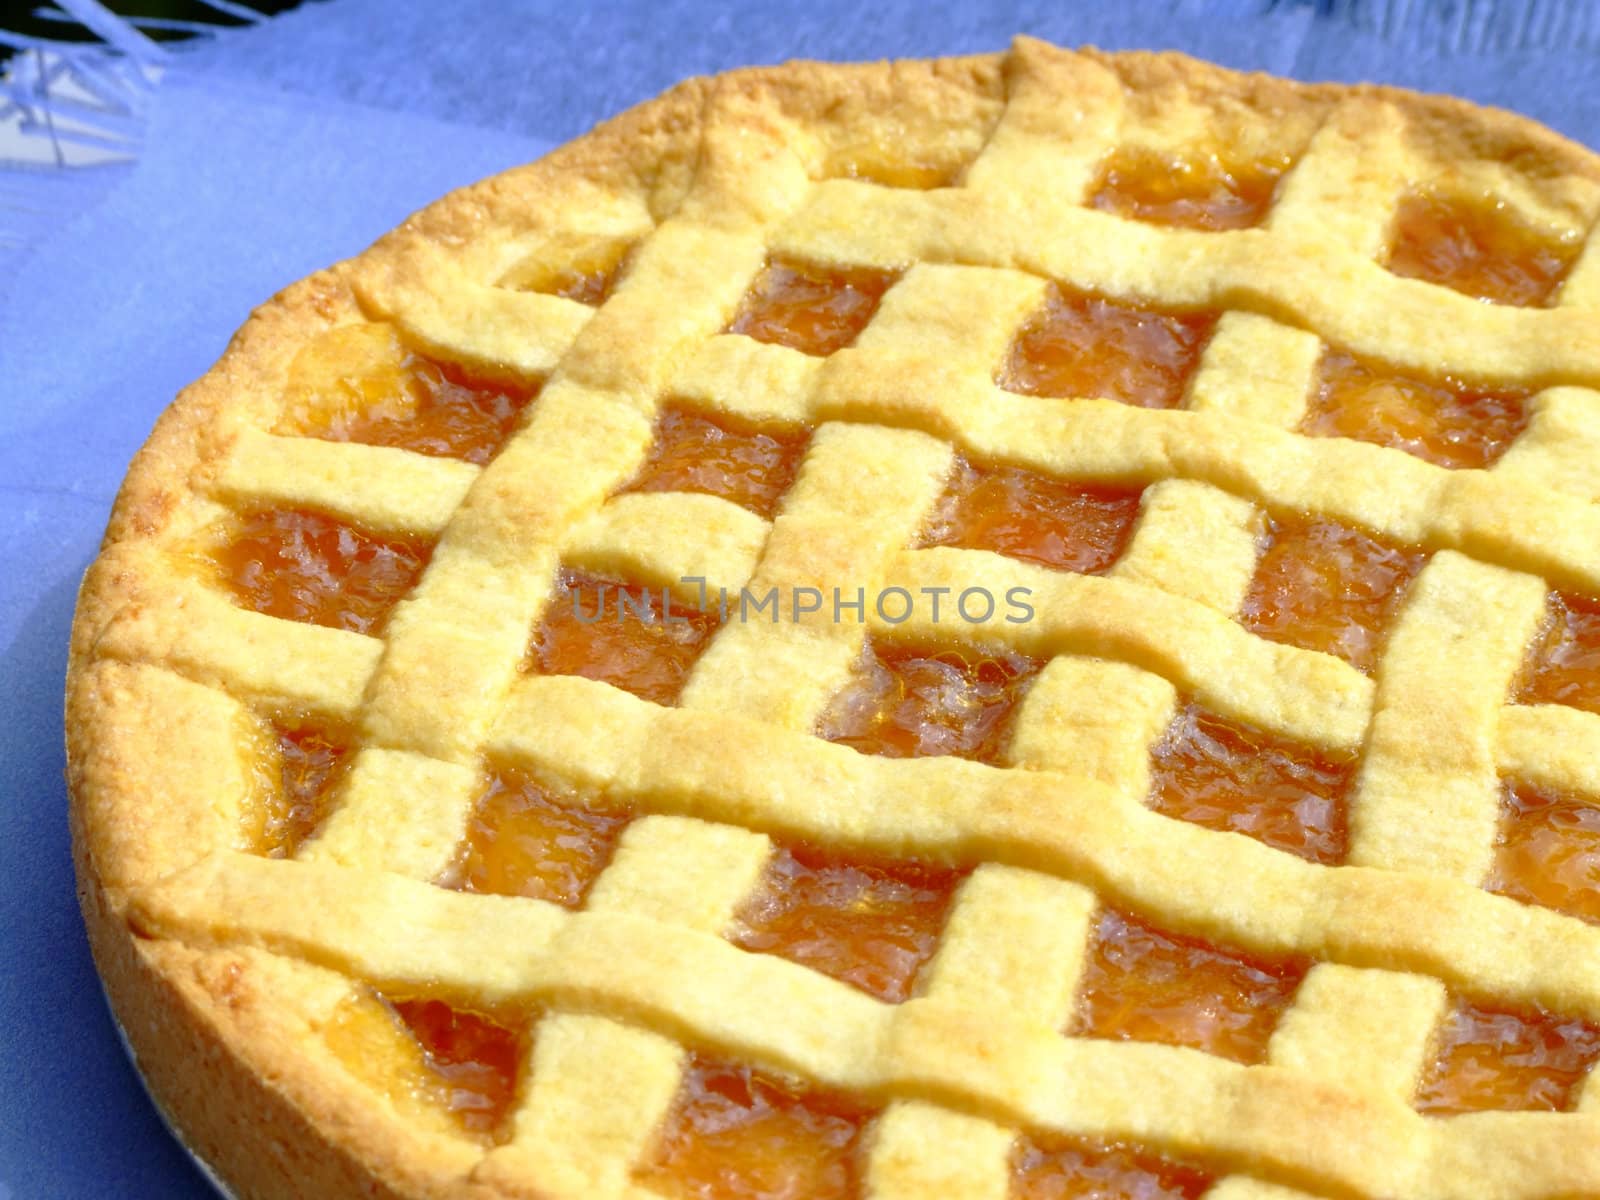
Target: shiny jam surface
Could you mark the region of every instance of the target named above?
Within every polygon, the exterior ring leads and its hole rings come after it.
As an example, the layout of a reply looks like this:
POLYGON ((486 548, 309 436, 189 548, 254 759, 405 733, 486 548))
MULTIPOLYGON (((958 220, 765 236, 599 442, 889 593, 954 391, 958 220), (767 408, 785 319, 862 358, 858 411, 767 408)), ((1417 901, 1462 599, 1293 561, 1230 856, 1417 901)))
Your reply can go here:
POLYGON ((1414 1104, 1420 1112, 1441 1115, 1482 1110, 1566 1110, 1574 1098, 1574 1090, 1600 1056, 1600 1029, 1584 1021, 1543 1011, 1515 1012, 1458 1001, 1436 1035, 1435 1058, 1423 1076, 1414 1104))
POLYGON ((1270 962, 1193 938, 1161 931, 1126 913, 1107 908, 1101 912, 1092 935, 1080 989, 1080 1006, 1074 1033, 1079 1036, 1146 1041, 1192 1047, 1247 1064, 1261 1061, 1280 1014, 1291 1001, 1306 968, 1299 962, 1270 962))
POLYGON ((709 1200, 847 1200, 859 1194, 861 1171, 859 1146, 862 1127, 870 1114, 845 1097, 818 1091, 798 1091, 784 1081, 742 1065, 717 1062, 697 1056, 692 1060, 650 1160, 635 1173, 646 1186, 670 1196, 709 1200))
POLYGON ((605 682, 657 704, 673 704, 692 665, 717 625, 715 614, 669 600, 664 606, 661 588, 648 589, 567 570, 561 573, 533 642, 527 667, 540 673, 576 675, 605 682))
POLYGON ((1497 204, 1460 202, 1428 195, 1412 195, 1400 204, 1392 232, 1387 265, 1396 274, 1440 284, 1477 298, 1507 305, 1534 306, 1546 304, 1570 269, 1579 243, 1562 243, 1542 236, 1497 204))
POLYGON ((553 294, 591 306, 598 306, 608 298, 625 270, 627 255, 619 255, 612 263, 587 267, 574 267, 557 273, 547 280, 544 289, 553 294))
POLYGON ((1024 1135, 1017 1140, 1011 1156, 1011 1196, 1016 1200, 1196 1200, 1211 1186, 1211 1176, 1195 1167, 1147 1153, 1130 1146, 1059 1137, 1045 1139, 1024 1135))
POLYGON ((348 735, 334 729, 303 722, 275 725, 278 768, 270 789, 263 835, 263 852, 272 857, 292 857, 301 843, 317 829, 325 815, 333 787, 348 765, 348 735))
POLYGON ((1562 704, 1592 712, 1600 712, 1600 601, 1580 596, 1553 593, 1549 596, 1547 619, 1543 632, 1531 648, 1521 674, 1516 696, 1518 702, 1532 704, 1562 704))
POLYGON ((461 1130, 490 1141, 502 1132, 517 1095, 520 1068, 528 1048, 527 1022, 519 1016, 496 1017, 454 1008, 442 1001, 416 998, 392 999, 369 990, 346 999, 322 1028, 329 1048, 357 1075, 389 1093, 399 1104, 418 1104, 441 1111, 461 1130))
POLYGON ((528 775, 507 769, 492 773, 472 813, 461 858, 440 882, 463 891, 530 897, 577 909, 591 884, 610 861, 618 838, 632 815, 624 809, 587 802, 575 792, 546 785, 528 775))
POLYGON ((1288 159, 1236 165, 1225 163, 1214 154, 1177 159, 1147 151, 1115 154, 1109 159, 1089 203, 1094 208, 1145 222, 1209 231, 1240 229, 1258 225, 1272 205, 1278 182, 1288 167, 1288 159))
POLYGON ((1600 806, 1584 798, 1547 791, 1527 785, 1507 784, 1494 862, 1485 889, 1528 903, 1544 906, 1593 923, 1600 923, 1600 806))
POLYGON ((998 383, 1007 390, 1029 395, 1072 398, 1103 398, 1145 408, 1175 408, 1180 402, 1215 322, 1213 315, 1163 313, 1098 297, 1071 293, 1057 286, 1051 288, 1045 309, 1026 324, 1012 346, 998 383))
POLYGON ((811 355, 827 356, 850 345, 874 314, 882 296, 896 278, 895 274, 867 269, 833 270, 794 262, 771 261, 758 276, 727 330, 762 341, 782 345, 811 355))
POLYGON ((1342 352, 1324 353, 1301 431, 1315 436, 1342 437, 1402 450, 1424 460, 1450 469, 1483 468, 1493 464, 1524 429, 1529 418, 1526 392, 1482 390, 1454 380, 1436 382, 1407 376, 1381 364, 1369 363, 1342 352))
POLYGON ((1336 655, 1368 674, 1377 664, 1390 623, 1409 584, 1426 560, 1422 551, 1391 546, 1355 528, 1332 520, 1286 516, 1270 520, 1264 549, 1242 605, 1240 619, 1247 629, 1271 640, 1336 655))
POLYGON ((697 492, 721 497, 770 519, 794 478, 809 435, 804 431, 749 428, 681 406, 666 406, 657 421, 654 440, 643 466, 624 492, 697 492))
POLYGON ((936 949, 952 894, 961 876, 957 870, 915 863, 871 862, 799 845, 778 848, 768 866, 760 886, 740 913, 732 940, 746 950, 775 954, 855 986, 882 1000, 897 1003, 909 997, 917 972, 936 949))
POLYGON ((609 297, 627 270, 634 247, 626 243, 597 238, 553 253, 562 259, 558 265, 546 256, 550 251, 517 264, 499 280, 497 286, 523 291, 551 294, 592 306, 599 306, 609 297))
POLYGON ((1122 554, 1137 518, 1142 490, 1082 486, 1015 466, 981 466, 960 459, 946 489, 923 532, 921 545, 984 549, 1053 568, 1096 574, 1106 571, 1122 554))
POLYGON ((421 1048, 427 1069, 433 1077, 430 1087, 469 1131, 490 1136, 502 1124, 515 1098, 523 1047, 520 1033, 483 1015, 453 1008, 439 1000, 406 1000, 390 1002, 390 1007, 421 1048))
POLYGON ((411 590, 428 562, 430 547, 377 537, 327 516, 301 510, 275 509, 248 513, 239 518, 230 541, 214 553, 224 580, 242 606, 268 615, 366 634, 377 634, 393 606, 411 590))
POLYGON ((1271 846, 1325 866, 1342 862, 1347 847, 1346 794, 1356 768, 1353 757, 1335 759, 1259 730, 1230 723, 1192 704, 1183 708, 1153 752, 1151 807, 1160 813, 1217 830, 1243 833, 1271 846))
POLYGON ((493 457, 538 389, 475 380, 460 368, 408 353, 398 363, 386 362, 360 374, 343 377, 318 405, 320 419, 311 422, 305 432, 325 439, 399 448, 433 456, 459 458, 482 466, 493 457))
POLYGON ((854 179, 897 188, 924 190, 954 185, 964 168, 927 162, 914 162, 898 157, 891 160, 877 154, 863 155, 857 154, 831 164, 833 177, 854 179))
POLYGON ((1010 716, 1043 664, 1015 653, 950 647, 935 650, 888 645, 869 638, 855 673, 818 722, 817 735, 863 752, 894 757, 953 755, 992 763, 1004 746, 1010 716))

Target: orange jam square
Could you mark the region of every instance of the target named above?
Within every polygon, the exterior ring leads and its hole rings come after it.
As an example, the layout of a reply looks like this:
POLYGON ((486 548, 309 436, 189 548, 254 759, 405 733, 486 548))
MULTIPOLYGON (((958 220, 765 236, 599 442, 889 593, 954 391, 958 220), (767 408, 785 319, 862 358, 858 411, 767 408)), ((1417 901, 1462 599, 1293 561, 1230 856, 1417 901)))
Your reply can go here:
POLYGON ((1395 274, 1445 286, 1476 298, 1505 305, 1538 306, 1549 302, 1573 264, 1581 244, 1577 239, 1563 240, 1543 235, 1509 212, 1504 204, 1413 193, 1401 202, 1393 224, 1386 265, 1395 274))
POLYGON ((697 492, 721 497, 770 519, 793 481, 808 440, 808 431, 758 427, 680 406, 667 406, 660 413, 647 459, 623 492, 697 492))
POLYGON ((457 1008, 439 998, 387 995, 365 987, 341 1001, 320 1029, 328 1047, 347 1069, 401 1103, 416 1101, 445 1113, 462 1132, 490 1144, 503 1138, 517 1097, 524 1063, 529 1060, 534 1025, 526 1011, 480 1012, 457 1008))
POLYGON ((1528 392, 1478 388, 1457 380, 1432 381, 1405 375, 1393 368, 1335 351, 1323 354, 1301 432, 1315 436, 1348 438, 1404 451, 1433 464, 1452 469, 1486 468, 1496 462, 1528 424, 1528 392))
POLYGON ((1551 593, 1548 599, 1546 620, 1543 629, 1528 651, 1516 692, 1516 701, 1529 704, 1560 704, 1600 714, 1600 601, 1576 595, 1551 593))
POLYGON ((818 1089, 805 1088, 742 1064, 716 1062, 697 1055, 692 1060, 649 1160, 637 1170, 636 1177, 648 1187, 669 1196, 702 1200, 848 1200, 859 1195, 862 1175, 861 1130, 871 1114, 849 1098, 818 1089))
POLYGON ((674 703, 692 666, 717 626, 716 614, 682 604, 659 589, 624 583, 564 569, 559 575, 531 648, 526 667, 538 673, 576 675, 610 684, 656 704, 674 703))
POLYGON ((1079 993, 1079 1010, 1073 1033, 1079 1036, 1156 1042, 1191 1047, 1247 1064, 1261 1062, 1279 1017, 1291 1002, 1306 968, 1298 961, 1273 962, 1187 936, 1162 931, 1132 915, 1109 908, 1101 911, 1092 933, 1079 993))
POLYGON ((850 154, 830 163, 829 177, 852 179, 894 188, 913 190, 928 190, 955 185, 965 169, 966 163, 940 163, 906 158, 897 154, 894 158, 868 151, 850 154))
POLYGON ((816 356, 828 356, 852 344, 873 316, 884 293, 897 277, 893 273, 869 269, 833 269, 774 259, 758 275, 729 326, 728 331, 816 356))
POLYGON ((514 267, 498 281, 498 286, 516 290, 554 295, 597 307, 608 299, 626 272, 631 261, 634 245, 624 241, 597 239, 570 248, 561 262, 527 260, 514 267))
POLYGON ((1588 1022, 1539 1010, 1520 1012, 1459 1000, 1436 1034, 1435 1057, 1423 1075, 1414 1103, 1425 1114, 1440 1115, 1486 1110, 1519 1111, 1565 1111, 1571 1106, 1576 1088, 1600 1056, 1600 1029, 1588 1022))
POLYGON ((585 797, 572 790, 546 784, 525 773, 502 768, 489 777, 470 818, 460 858, 439 882, 445 886, 469 892, 531 897, 575 909, 581 905, 591 885, 612 858, 618 838, 632 815, 627 810, 585 797))
POLYGON ((1213 1177, 1197 1167, 1122 1144, 1098 1142, 1080 1138, 1024 1135, 1015 1142, 1011 1157, 1011 1184, 1009 1193, 1013 1200, 1197 1200, 1212 1185, 1213 1177))
POLYGON ((271 616, 366 634, 379 634, 390 611, 414 586, 428 562, 432 547, 418 542, 380 537, 325 515, 290 508, 253 511, 238 518, 229 541, 213 555, 225 582, 241 606, 271 616))
POLYGON ((292 857, 300 845, 320 826, 337 783, 349 766, 350 734, 333 725, 303 720, 274 723, 276 761, 262 780, 267 801, 260 850, 270 857, 292 857))
POLYGON ((580 265, 554 274, 541 290, 591 306, 599 306, 609 298, 625 270, 628 259, 627 253, 619 253, 612 262, 587 267, 580 265))
POLYGON ((852 679, 832 701, 818 724, 817 735, 867 753, 896 757, 954 755, 986 762, 996 761, 1008 735, 1010 716, 1043 664, 1015 653, 962 647, 926 648, 895 646, 869 638, 852 679))
POLYGON ((1238 832, 1318 864, 1333 865, 1343 861, 1347 845, 1346 796, 1356 768, 1354 756, 1333 757, 1248 726, 1231 723, 1190 703, 1181 710, 1152 754, 1151 809, 1219 831, 1238 832))
POLYGON ((435 999, 389 1000, 386 1004, 421 1048, 427 1073, 426 1090, 456 1117, 467 1131, 491 1138, 501 1129, 515 1101, 527 1040, 523 1030, 487 1016, 459 1009, 435 999))
POLYGON ((460 366, 437 362, 408 351, 397 362, 385 361, 358 375, 344 376, 317 405, 303 432, 329 440, 399 448, 431 456, 459 458, 481 466, 493 458, 539 390, 536 385, 505 383, 476 378, 460 366))
POLYGON ((1271 640, 1335 655, 1368 674, 1376 667, 1387 633, 1407 588, 1426 560, 1422 551, 1393 546, 1353 527, 1330 519, 1283 515, 1269 520, 1263 552, 1241 607, 1240 620, 1248 630, 1271 640))
POLYGON ((960 458, 922 534, 920 545, 985 549, 1044 566, 1088 574, 1104 573, 1122 555, 1137 519, 1142 489, 1085 486, 1015 466, 974 464, 960 458))
POLYGON ((740 912, 732 941, 746 950, 775 954, 854 986, 882 1000, 897 1004, 910 996, 918 970, 935 953, 953 892, 962 875, 957 870, 914 862, 883 862, 839 854, 801 845, 779 847, 769 862, 760 886, 740 912))
POLYGON ((1592 923, 1600 923, 1600 806, 1585 798, 1509 783, 1504 788, 1502 818, 1495 849, 1494 863, 1484 887, 1523 902, 1546 907, 1592 923))
POLYGON ((1089 200, 1090 207, 1153 224, 1209 231, 1242 229, 1258 225, 1270 209, 1279 182, 1289 165, 1287 158, 1240 164, 1229 163, 1213 153, 1184 157, 1163 155, 1150 151, 1118 151, 1107 160, 1089 200))
POLYGON ((1062 398, 1101 398, 1146 408, 1175 408, 1181 403, 1204 346, 1217 322, 1214 314, 1184 314, 1159 311, 1096 296, 1070 292, 1058 285, 1051 287, 1044 309, 1026 323, 1013 343, 998 380, 1001 387, 1020 394, 1062 398))

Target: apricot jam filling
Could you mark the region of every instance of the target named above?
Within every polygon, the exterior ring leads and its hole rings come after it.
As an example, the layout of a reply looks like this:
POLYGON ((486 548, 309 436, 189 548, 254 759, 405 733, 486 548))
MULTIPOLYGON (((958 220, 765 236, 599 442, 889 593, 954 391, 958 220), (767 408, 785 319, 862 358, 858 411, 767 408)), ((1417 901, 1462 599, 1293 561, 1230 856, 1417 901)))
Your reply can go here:
POLYGON ((950 647, 931 649, 890 645, 869 638, 852 679, 830 704, 816 728, 819 736, 866 753, 895 757, 954 755, 986 762, 996 762, 1008 734, 1010 716, 1043 664, 1012 652, 950 647))
POLYGON ((1494 464, 1528 424, 1528 392, 1481 389, 1453 379, 1437 382, 1409 376, 1381 364, 1367 362, 1345 353, 1330 350, 1320 359, 1315 386, 1300 431, 1315 436, 1348 438, 1401 450, 1436 465, 1452 469, 1484 468, 1494 464))
POLYGON ((333 726, 301 721, 274 723, 276 762, 266 786, 267 801, 261 843, 262 852, 271 857, 292 857, 302 842, 320 826, 336 784, 348 767, 350 734, 333 726))
POLYGON ((721 497, 770 519, 793 480, 809 436, 806 431, 754 427, 680 406, 666 406, 658 416, 653 443, 642 467, 623 492, 697 492, 721 497))
POLYGON ((850 345, 869 322, 884 294, 897 277, 894 273, 867 269, 830 269, 784 260, 769 261, 753 283, 726 331, 818 356, 828 356, 850 345))
POLYGON ((597 307, 607 300, 628 269, 635 248, 634 244, 624 240, 601 238, 581 238, 556 251, 549 247, 517 264, 498 280, 497 286, 522 291, 554 295, 597 307))
POLYGON ((1013 343, 998 379, 1001 388, 1026 395, 1066 398, 1102 398, 1144 408, 1173 408, 1180 404, 1203 347, 1216 323, 1215 315, 1166 313, 1100 297, 1071 292, 1056 284, 1049 291, 1045 307, 1025 325, 1013 343))
POLYGON ((850 984, 882 1000, 897 1004, 910 996, 918 970, 935 952, 952 895, 963 873, 934 865, 905 862, 878 862, 836 854, 805 845, 780 846, 768 864, 762 882, 740 912, 731 941, 744 949, 777 955, 850 984))
POLYGON ((391 999, 370 990, 343 1003, 324 1028, 329 1048, 357 1074, 383 1088, 402 1103, 418 1101, 444 1111, 460 1130, 490 1142, 499 1138, 517 1097, 521 1068, 529 1048, 528 1022, 513 1015, 495 1016, 458 1009, 436 999, 391 999))
POLYGON ((1533 306, 1547 304, 1568 272, 1580 247, 1577 241, 1566 242, 1545 237, 1506 211, 1504 204, 1413 194, 1401 203, 1394 222, 1387 258, 1388 269, 1396 274, 1446 286, 1473 297, 1506 305, 1533 306))
POLYGON ((531 897, 577 909, 592 884, 611 859, 618 838, 633 814, 625 809, 579 795, 575 790, 547 784, 525 773, 503 768, 491 774, 468 822, 465 842, 458 861, 440 881, 441 885, 469 892, 531 897))
POLYGON ((959 458, 945 490, 922 533, 921 546, 950 546, 989 550, 1043 566, 1089 574, 1099 574, 1110 568, 1124 551, 1138 515, 1142 490, 1084 486, 1015 466, 974 464, 959 458))
POLYGON ((1071 1032, 1079 1036, 1156 1042, 1191 1047, 1246 1064, 1261 1062, 1281 1012, 1290 1004, 1307 966, 1298 960, 1274 962, 1193 938, 1160 930, 1129 914, 1108 908, 1101 911, 1091 937, 1082 978, 1076 1023, 1071 1032))
POLYGON ((554 273, 543 281, 544 286, 536 289, 592 306, 599 306, 609 298, 625 271, 629 260, 628 252, 617 252, 609 262, 580 263, 554 273))
POLYGON ((662 590, 623 583, 565 569, 560 574, 531 647, 526 668, 544 674, 576 675, 608 683, 658 705, 675 702, 691 667, 717 626, 716 615, 668 598, 664 604, 662 590))
POLYGON ((830 177, 858 180, 900 189, 927 190, 954 185, 963 173, 966 164, 944 164, 906 159, 897 154, 892 157, 868 153, 856 153, 831 164, 830 177))
POLYGON ((301 422, 303 433, 328 440, 394 447, 432 456, 460 458, 481 466, 492 458, 516 424, 523 409, 537 395, 537 387, 512 385, 474 378, 462 368, 405 351, 396 359, 384 358, 358 373, 339 378, 335 387, 322 394, 308 420, 301 422))
POLYGON ((518 1076, 524 1050, 521 1033, 486 1016, 450 1007, 439 1000, 392 1001, 393 1010, 421 1047, 427 1068, 437 1079, 447 1107, 468 1130, 487 1135, 500 1128, 516 1096, 518 1076))
POLYGON ((1600 806, 1585 798, 1509 783, 1504 787, 1502 819, 1496 844, 1495 859, 1484 888, 1526 903, 1543 906, 1592 923, 1600 923, 1600 806))
POLYGON ((635 1176, 650 1188, 669 1196, 708 1200, 848 1200, 859 1195, 862 1171, 861 1132, 871 1113, 847 1097, 815 1089, 804 1089, 741 1064, 725 1063, 694 1056, 648 1162, 638 1169, 635 1176))
POLYGON ((1019 1136, 1012 1151, 1010 1196, 1017 1200, 1197 1200, 1210 1186, 1214 1179, 1199 1168, 1120 1144, 1095 1142, 1083 1138, 1019 1136))
POLYGON ((1426 560, 1423 551, 1393 546, 1355 528, 1333 520, 1295 516, 1271 518, 1265 536, 1265 547, 1241 607, 1240 620, 1246 628, 1267 639, 1336 655, 1368 674, 1377 664, 1389 626, 1410 583, 1426 560))
POLYGON ((1118 152, 1108 159, 1089 201, 1090 207, 1154 224, 1210 231, 1241 229, 1258 225, 1271 207, 1279 181, 1289 165, 1287 157, 1244 164, 1228 164, 1212 153, 1185 157, 1163 156, 1151 151, 1118 152))
POLYGON ((1326 866, 1342 862, 1347 846, 1346 797, 1356 766, 1354 756, 1332 757, 1248 726, 1233 724, 1192 704, 1183 707, 1152 754, 1152 789, 1149 804, 1155 811, 1216 830, 1242 833, 1273 847, 1326 866))
POLYGON ((1544 1011, 1518 1012, 1458 1000, 1436 1035, 1435 1054, 1421 1081, 1413 1105, 1424 1114, 1442 1115, 1481 1110, 1568 1110, 1575 1098, 1576 1088, 1600 1056, 1600 1026, 1544 1011))
POLYGON ((1547 601, 1547 616, 1543 630, 1529 650, 1514 698, 1522 704, 1561 704, 1600 714, 1600 600, 1552 592, 1547 601))
POLYGON ((294 509, 268 509, 243 514, 232 527, 232 538, 213 553, 223 580, 243 607, 272 616, 367 634, 377 634, 394 605, 412 589, 427 563, 432 548, 422 543, 378 537, 326 515, 294 509))

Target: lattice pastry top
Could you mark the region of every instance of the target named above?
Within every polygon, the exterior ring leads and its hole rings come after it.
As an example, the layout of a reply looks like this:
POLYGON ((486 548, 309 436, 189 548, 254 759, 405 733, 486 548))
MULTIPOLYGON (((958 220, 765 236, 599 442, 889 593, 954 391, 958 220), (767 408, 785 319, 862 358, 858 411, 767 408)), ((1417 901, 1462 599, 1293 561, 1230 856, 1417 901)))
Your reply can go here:
POLYGON ((76 617, 68 710, 73 811, 88 927, 117 1012, 175 1125, 243 1197, 1141 1197, 1557 1200, 1600 1193, 1600 766, 1600 249, 1600 161, 1519 118, 1410 94, 1245 77, 1175 56, 1077 54, 1022 40, 1007 55, 876 66, 797 65, 690 81, 547 158, 441 200, 361 256, 294 286, 253 315, 217 368, 179 397, 132 468, 76 617))

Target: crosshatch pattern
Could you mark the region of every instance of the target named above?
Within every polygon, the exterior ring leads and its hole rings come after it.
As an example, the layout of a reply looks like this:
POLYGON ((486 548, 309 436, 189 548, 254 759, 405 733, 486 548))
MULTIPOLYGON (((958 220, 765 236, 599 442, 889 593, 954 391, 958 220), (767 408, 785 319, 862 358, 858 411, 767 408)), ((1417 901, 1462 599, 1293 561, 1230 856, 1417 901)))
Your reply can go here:
MULTIPOLYGON (((1508 784, 1600 799, 1600 715, 1546 699, 1516 702, 1524 657, 1543 635, 1549 594, 1600 596, 1600 495, 1592 468, 1600 443, 1600 254, 1572 252, 1600 206, 1600 185, 1576 179, 1565 211, 1494 162, 1476 164, 1512 210, 1565 246, 1566 277, 1545 307, 1488 303, 1383 264, 1389 224, 1430 168, 1408 140, 1408 114, 1378 92, 1325 93, 1302 129, 1233 113, 1260 162, 1219 224, 1189 221, 1184 196, 1111 204, 1103 165, 1196 139, 1102 60, 1021 42, 1004 64, 1003 107, 947 170, 828 165, 812 137, 751 86, 707 86, 695 177, 671 212, 614 200, 593 237, 546 238, 515 271, 424 261, 428 284, 384 266, 354 274, 363 309, 456 370, 509 376, 506 439, 491 457, 396 449, 287 426, 239 433, 208 484, 218 514, 289 506, 422 547, 417 586, 362 630, 236 602, 198 570, 177 577, 182 606, 130 605, 99 639, 100 669, 182 677, 137 688, 214 688, 258 706, 320 714, 349 733, 323 814, 273 858, 222 845, 192 866, 132 882, 135 927, 180 942, 264 947, 329 1010, 363 987, 522 1014, 532 1022, 517 1092, 492 1144, 443 1125, 430 1133, 462 1175, 558 1197, 648 1196, 691 1050, 845 1096, 864 1113, 858 1188, 871 1197, 996 1197, 1043 1171, 1040 1146, 1075 1138, 1194 1165, 1217 1200, 1329 1194, 1444 1200, 1600 1194, 1600 1090, 1576 1076, 1553 1111, 1428 1118, 1411 1108, 1453 1012, 1467 1002, 1600 1024, 1600 927, 1504 885, 1508 784), (1033 621, 971 628, 928 620, 722 622, 686 653, 683 678, 657 694, 572 673, 527 671, 547 609, 574 571, 678 591, 685 576, 719 587, 1031 588, 1033 621), (734 936, 784 845, 951 872, 927 955, 870 987, 734 936), (992 761, 867 754, 814 733, 872 645, 986 647, 1031 663, 992 761), (1214 1044, 1127 1031, 1079 1002, 1106 915, 1273 965, 1248 1023, 1214 1044), (1332 764, 1306 786, 1334 814, 1312 850, 1151 806, 1152 763, 1186 711, 1332 764), (1306 423, 1327 354, 1528 397, 1526 423, 1483 470, 1306 423), (1331 636, 1247 628, 1261 550, 1277 520, 1325 522, 1414 555, 1370 653, 1341 654, 1331 636), (516 897, 451 886, 490 766, 558 780, 620 814, 579 881, 516 897), (1137 508, 1109 560, 979 548, 926 533, 957 470, 1032 472, 1042 486, 1109 491, 1137 508), (1159 336, 1173 407, 1117 403, 1127 372, 1093 395, 1007 380, 1008 356, 1069 294, 1183 318, 1159 336), (746 495, 660 489, 662 413, 773 430, 746 495), (780 337, 754 312, 774 263, 851 273, 846 344, 780 337)), ((1152 94, 1178 85, 1149 59, 1152 94)), ((1174 1165, 1174 1196, 1202 1189, 1174 1165)), ((1209 120, 1198 88, 1183 119, 1209 120)))

